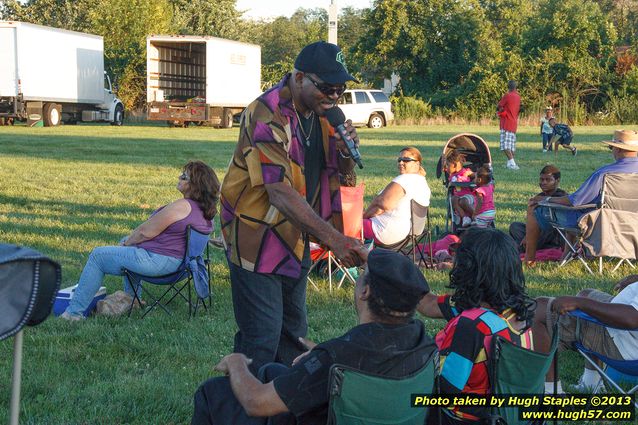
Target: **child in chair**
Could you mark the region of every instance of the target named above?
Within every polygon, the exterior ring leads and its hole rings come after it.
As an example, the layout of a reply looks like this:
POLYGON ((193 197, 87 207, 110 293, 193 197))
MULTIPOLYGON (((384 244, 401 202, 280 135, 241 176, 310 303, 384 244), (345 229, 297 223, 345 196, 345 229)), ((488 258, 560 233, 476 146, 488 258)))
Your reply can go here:
POLYGON ((465 227, 470 225, 472 220, 472 210, 470 206, 474 204, 474 198, 471 187, 463 187, 455 186, 454 183, 469 183, 473 180, 474 175, 471 169, 463 167, 464 157, 459 151, 455 150, 447 155, 445 162, 445 170, 449 175, 449 184, 454 187, 451 198, 452 206, 454 213, 454 220, 455 224, 465 227))
POLYGON ((491 177, 491 172, 488 166, 484 165, 477 170, 476 177, 476 182, 477 186, 474 191, 476 202, 472 215, 473 219, 473 224, 479 227, 490 227, 494 220, 496 212, 493 198, 494 188, 494 184, 491 177))

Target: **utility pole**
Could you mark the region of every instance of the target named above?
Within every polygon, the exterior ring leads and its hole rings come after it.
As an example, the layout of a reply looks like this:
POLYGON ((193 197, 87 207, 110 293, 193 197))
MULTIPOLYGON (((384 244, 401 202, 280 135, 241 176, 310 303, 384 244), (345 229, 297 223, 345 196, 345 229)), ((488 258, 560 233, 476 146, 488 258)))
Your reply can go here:
POLYGON ((331 0, 331 3, 328 9, 328 42, 334 44, 338 44, 338 8, 336 0, 331 0))

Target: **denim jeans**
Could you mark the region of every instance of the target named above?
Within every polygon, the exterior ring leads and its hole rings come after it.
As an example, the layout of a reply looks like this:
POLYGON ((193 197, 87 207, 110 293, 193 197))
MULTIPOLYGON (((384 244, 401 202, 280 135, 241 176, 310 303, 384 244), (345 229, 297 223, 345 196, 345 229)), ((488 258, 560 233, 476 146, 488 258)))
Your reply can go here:
POLYGON ((552 223, 554 223, 566 227, 578 227, 578 221, 584 212, 555 209, 554 210, 556 220, 552 219, 549 207, 539 206, 533 211, 539 227, 543 231, 548 231, 552 230, 552 223))
MULTIPOLYGON (((287 412, 271 417, 250 417, 234 395, 228 377, 212 378, 201 384, 194 396, 194 413, 190 425, 224 425, 228 424, 255 425, 293 425, 297 423, 292 413, 287 412)), ((287 372, 289 368, 283 365, 275 363, 265 364, 259 371, 257 377, 261 383, 271 382, 274 378, 287 372)))
MULTIPOLYGON (((173 272, 181 265, 182 259, 153 253, 141 248, 129 246, 105 246, 93 249, 79 279, 78 286, 74 292, 73 297, 66 311, 71 314, 80 315, 86 310, 100 287, 105 274, 122 276, 122 267, 142 275, 157 276, 173 272)), ((124 288, 126 292, 132 295, 133 291, 124 277, 124 288)))
POLYGON ((543 150, 544 149, 551 150, 553 149, 551 144, 550 142, 553 135, 554 134, 548 133, 542 133, 543 150))
POLYGON ((296 339, 307 336, 306 288, 307 274, 310 266, 309 249, 307 243, 299 279, 271 274, 265 274, 248 271, 229 262, 234 315, 239 329, 235 336, 234 351, 242 353, 253 360, 250 369, 254 374, 265 364, 275 361, 288 365, 300 354, 305 351, 296 339))

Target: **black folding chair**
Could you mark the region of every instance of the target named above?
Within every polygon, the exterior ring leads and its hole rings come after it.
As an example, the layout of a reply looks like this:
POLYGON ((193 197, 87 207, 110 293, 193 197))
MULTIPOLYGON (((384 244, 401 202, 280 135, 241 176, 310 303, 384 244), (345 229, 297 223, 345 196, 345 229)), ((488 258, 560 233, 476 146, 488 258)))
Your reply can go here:
POLYGON ((394 244, 387 245, 374 242, 375 245, 381 248, 387 249, 402 253, 407 256, 411 255, 414 263, 417 263, 417 253, 419 258, 419 266, 422 262, 426 267, 430 267, 433 263, 433 253, 429 212, 429 207, 420 204, 414 200, 410 200, 411 212, 411 222, 410 231, 406 238, 401 241, 394 244), (426 260, 424 247, 418 245, 423 243, 427 240, 429 262, 426 260))

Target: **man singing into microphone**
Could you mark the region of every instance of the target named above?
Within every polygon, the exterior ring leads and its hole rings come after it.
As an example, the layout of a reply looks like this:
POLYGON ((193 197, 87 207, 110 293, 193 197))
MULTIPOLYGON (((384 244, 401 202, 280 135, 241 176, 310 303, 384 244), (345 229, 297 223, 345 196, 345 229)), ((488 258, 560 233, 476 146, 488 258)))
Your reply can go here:
MULTIPOLYGON (((345 236, 337 230, 341 223, 339 189, 339 177, 352 173, 354 165, 339 134, 334 132, 324 116, 325 111, 333 107, 344 91, 346 82, 354 79, 347 71, 341 50, 334 44, 318 42, 304 47, 295 61, 295 69, 248 106, 242 116, 239 140, 221 188, 221 226, 230 272, 234 313, 239 330, 235 336, 234 351, 253 359, 251 369, 254 373, 264 364, 275 360, 288 365, 304 350, 297 341, 307 333, 306 300, 306 278, 310 264, 308 236, 312 235, 329 247, 346 267, 362 264, 368 255, 359 241, 345 236)), ((359 140, 349 121, 346 126, 352 140, 359 140)))

